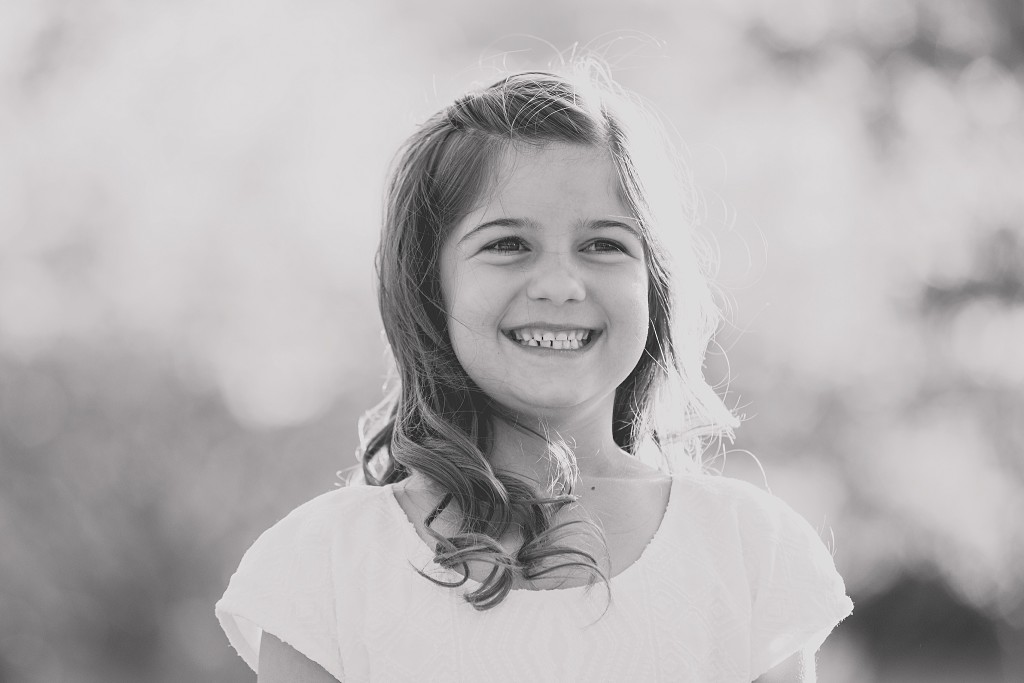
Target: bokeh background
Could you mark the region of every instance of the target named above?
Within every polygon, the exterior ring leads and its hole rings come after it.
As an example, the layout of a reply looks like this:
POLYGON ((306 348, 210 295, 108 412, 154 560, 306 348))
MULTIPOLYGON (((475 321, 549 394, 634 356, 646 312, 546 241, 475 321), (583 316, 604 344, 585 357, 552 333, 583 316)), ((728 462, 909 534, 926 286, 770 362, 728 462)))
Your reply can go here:
MULTIPOLYGON (((736 306, 719 339, 732 370, 727 399, 748 418, 724 467, 726 475, 759 479, 758 458, 771 486, 826 535, 857 606, 819 655, 821 681, 1024 681, 1024 4, 1018 0, 696 0, 568 3, 528 0, 515 3, 288 0, 6 0, 0 4, 0 682, 254 680, 215 625, 212 608, 243 552, 260 532, 301 502, 336 485, 336 472, 354 464, 357 416, 379 398, 385 367, 371 276, 382 184, 392 152, 418 121, 468 86, 488 82, 504 68, 542 67, 577 49, 603 53, 621 82, 651 100, 686 144, 686 158, 704 199, 704 224, 722 252, 720 279, 736 306)), ((723 379, 725 359, 716 352, 708 372, 723 379)))

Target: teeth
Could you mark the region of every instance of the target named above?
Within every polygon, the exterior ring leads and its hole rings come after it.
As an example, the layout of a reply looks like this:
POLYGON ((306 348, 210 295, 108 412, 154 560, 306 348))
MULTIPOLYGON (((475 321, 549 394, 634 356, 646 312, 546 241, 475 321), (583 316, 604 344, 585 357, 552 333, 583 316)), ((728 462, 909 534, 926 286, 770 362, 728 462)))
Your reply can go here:
POLYGON ((525 328, 512 331, 511 336, 522 345, 535 346, 560 350, 572 350, 579 349, 588 342, 591 331, 584 329, 554 332, 536 328, 525 328))

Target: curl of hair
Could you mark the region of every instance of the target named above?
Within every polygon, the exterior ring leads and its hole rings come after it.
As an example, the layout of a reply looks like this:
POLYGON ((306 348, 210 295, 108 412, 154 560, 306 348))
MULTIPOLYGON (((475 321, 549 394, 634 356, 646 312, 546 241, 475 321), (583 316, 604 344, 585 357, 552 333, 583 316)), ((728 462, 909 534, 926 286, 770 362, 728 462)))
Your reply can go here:
POLYGON ((443 567, 462 571, 465 584, 470 560, 491 564, 492 570, 480 586, 464 597, 479 610, 501 603, 518 577, 527 580, 569 569, 589 571, 591 582, 608 578, 593 556, 560 542, 569 525, 552 525, 558 509, 574 500, 575 463, 570 449, 549 439, 553 471, 545 491, 491 466, 487 457, 493 421, 507 417, 465 373, 451 345, 439 276, 439 253, 450 228, 473 209, 493 179, 499 154, 511 148, 559 143, 587 145, 607 150, 618 170, 624 201, 639 221, 648 267, 650 324, 645 350, 636 367, 615 392, 612 435, 620 448, 636 456, 642 444, 654 444, 667 470, 694 466, 709 438, 729 436, 737 421, 703 377, 704 353, 720 319, 709 281, 707 252, 694 233, 687 192, 657 121, 620 89, 593 62, 582 62, 571 77, 541 72, 520 72, 460 98, 425 122, 399 151, 386 189, 382 235, 377 257, 379 305, 396 375, 387 398, 360 421, 361 459, 364 479, 373 486, 398 482, 416 471, 443 492, 442 500, 425 521, 436 542, 434 562, 443 567), (457 532, 446 537, 431 528, 439 513, 452 505, 460 521, 457 532), (515 553, 506 552, 497 541, 510 530, 518 531, 523 542, 515 553))

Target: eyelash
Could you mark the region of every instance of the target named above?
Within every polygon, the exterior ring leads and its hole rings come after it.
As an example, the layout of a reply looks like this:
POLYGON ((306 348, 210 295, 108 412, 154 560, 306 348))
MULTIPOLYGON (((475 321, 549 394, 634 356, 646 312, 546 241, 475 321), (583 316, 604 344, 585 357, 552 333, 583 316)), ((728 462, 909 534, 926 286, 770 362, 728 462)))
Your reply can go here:
POLYGON ((519 247, 523 247, 523 242, 521 239, 514 237, 504 237, 486 246, 484 250, 499 253, 515 253, 521 250, 517 249, 500 248, 499 245, 512 243, 519 247))
MULTIPOLYGON (((588 249, 597 245, 602 244, 608 245, 611 247, 610 251, 616 251, 622 253, 628 253, 627 249, 621 244, 615 241, 607 239, 596 239, 588 245, 588 249)), ((599 251, 605 251, 604 249, 599 251)))
MULTIPOLYGON (((504 237, 486 246, 483 250, 495 253, 518 253, 522 251, 524 247, 523 240, 517 237, 504 237), (508 245, 512 244, 517 248, 504 248, 500 245, 508 245)), ((622 245, 614 240, 604 239, 596 239, 587 245, 586 250, 598 253, 616 252, 623 253, 628 253, 628 250, 622 245), (608 245, 610 249, 590 249, 598 245, 608 245)))

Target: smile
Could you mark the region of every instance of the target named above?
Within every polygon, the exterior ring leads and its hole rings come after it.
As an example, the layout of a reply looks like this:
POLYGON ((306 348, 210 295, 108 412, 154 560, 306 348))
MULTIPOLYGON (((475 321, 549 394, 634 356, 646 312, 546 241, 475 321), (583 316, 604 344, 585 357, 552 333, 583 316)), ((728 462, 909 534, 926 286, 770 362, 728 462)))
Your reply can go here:
POLYGON ((546 348, 557 350, 577 350, 588 346, 596 335, 594 330, 585 328, 569 329, 551 329, 531 327, 523 327, 504 332, 508 338, 522 346, 546 348))

